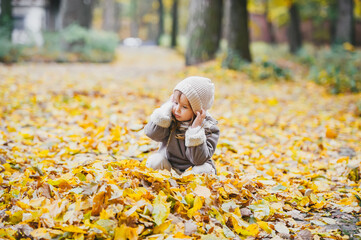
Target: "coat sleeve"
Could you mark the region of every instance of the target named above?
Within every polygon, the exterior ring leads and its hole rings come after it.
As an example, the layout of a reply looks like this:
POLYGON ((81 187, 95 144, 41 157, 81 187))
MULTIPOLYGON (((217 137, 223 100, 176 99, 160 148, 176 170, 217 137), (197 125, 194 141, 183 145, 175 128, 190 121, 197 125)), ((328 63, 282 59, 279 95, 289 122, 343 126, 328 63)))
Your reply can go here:
POLYGON ((186 151, 186 155, 190 162, 195 165, 201 165, 203 164, 212 157, 215 151, 219 137, 219 129, 216 125, 212 125, 208 130, 207 128, 207 134, 203 127, 190 128, 186 131, 185 138, 186 151))
POLYGON ((171 102, 167 102, 164 104, 159 108, 155 109, 150 118, 150 120, 146 125, 144 129, 144 131, 147 136, 155 141, 161 142, 162 141, 167 137, 169 136, 171 121, 172 113, 171 114, 172 108, 172 104, 171 102))

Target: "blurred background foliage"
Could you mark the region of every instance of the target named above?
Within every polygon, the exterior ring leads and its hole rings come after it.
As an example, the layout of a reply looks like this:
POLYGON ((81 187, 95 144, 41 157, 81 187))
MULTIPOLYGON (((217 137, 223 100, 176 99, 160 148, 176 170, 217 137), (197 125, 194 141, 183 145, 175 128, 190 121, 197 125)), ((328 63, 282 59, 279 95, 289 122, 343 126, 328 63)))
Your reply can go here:
POLYGON ((28 61, 49 62, 94 62, 101 63, 114 61, 119 46, 135 47, 155 45, 172 48, 185 56, 186 65, 193 65, 215 59, 224 67, 245 72, 252 80, 259 81, 269 80, 273 81, 296 80, 294 70, 287 61, 297 64, 304 68, 302 79, 308 79, 325 86, 333 93, 361 92, 361 78, 359 73, 361 69, 361 0, 247 0, 93 0, 0 0, 0 62, 11 63, 28 61), (212 42, 206 42, 207 39, 216 39, 212 42))

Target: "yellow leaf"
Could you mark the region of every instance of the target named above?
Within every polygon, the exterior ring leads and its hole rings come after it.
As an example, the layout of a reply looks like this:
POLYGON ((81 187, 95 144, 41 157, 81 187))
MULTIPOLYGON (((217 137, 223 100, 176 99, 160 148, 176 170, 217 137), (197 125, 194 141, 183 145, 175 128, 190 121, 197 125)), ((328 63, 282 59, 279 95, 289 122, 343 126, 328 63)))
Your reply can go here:
POLYGON ((235 214, 231 214, 230 219, 233 225, 233 227, 237 234, 239 234, 247 228, 250 224, 247 222, 246 222, 236 215, 235 214))
POLYGON ((327 203, 320 201, 322 202, 319 202, 312 206, 312 208, 318 209, 322 209, 326 204, 327 203))
POLYGON ((169 176, 164 175, 160 172, 156 172, 148 174, 154 179, 150 179, 153 181, 157 181, 162 182, 169 179, 169 176))
POLYGON ((184 197, 184 198, 188 205, 192 205, 194 202, 194 195, 190 193, 188 194, 184 197))
POLYGON ((115 228, 114 240, 137 240, 138 238, 137 228, 132 228, 127 226, 123 224, 119 227, 115 228))
POLYGON ((191 239, 192 237, 186 235, 181 232, 178 232, 172 236, 174 237, 172 238, 177 239, 191 239))
POLYGON ((166 221, 160 225, 155 227, 154 228, 153 233, 156 234, 160 234, 165 232, 165 230, 166 230, 170 227, 171 223, 171 221, 169 220, 167 221, 166 221))
POLYGON ((258 221, 257 224, 265 231, 270 234, 272 231, 272 230, 267 222, 262 221, 258 221))
MULTIPOLYGON (((8 222, 15 225, 16 224, 21 222, 23 218, 23 215, 24 211, 16 211, 18 212, 14 212, 8 220, 8 222)), ((6 213, 10 215, 11 214, 9 210, 9 213, 6 213)))
POLYGON ((201 198, 198 196, 196 196, 194 200, 193 207, 187 211, 187 216, 190 218, 192 218, 197 211, 201 209, 203 205, 202 202, 201 198))
POLYGON ((100 219, 108 219, 114 217, 115 214, 112 209, 107 210, 103 209, 102 210, 100 213, 100 219))
POLYGON ((111 135, 112 133, 113 139, 114 140, 119 141, 120 139, 122 134, 121 133, 121 127, 118 125, 116 125, 112 130, 111 135))
POLYGON ((202 201, 200 197, 196 196, 194 201, 193 208, 198 210, 202 208, 202 201))
POLYGON ((360 180, 360 176, 361 176, 360 172, 360 168, 358 167, 354 167, 356 168, 350 169, 352 170, 348 173, 347 178, 351 180, 356 182, 360 180))
POLYGON ((117 224, 114 220, 106 219, 99 219, 95 224, 96 227, 100 229, 104 232, 106 233, 114 229, 117 225, 117 224))
POLYGON ((275 98, 271 98, 267 99, 267 104, 271 106, 276 106, 278 104, 278 100, 275 98))
POLYGON ((34 198, 30 200, 29 205, 34 208, 37 208, 43 206, 43 201, 44 203, 45 199, 44 197, 39 197, 41 198, 34 198))
POLYGON ((228 198, 228 194, 227 193, 223 187, 220 187, 218 190, 219 194, 224 198, 227 199, 228 198))
POLYGON ((49 179, 48 182, 49 184, 55 186, 56 186, 62 189, 69 189, 73 187, 71 186, 73 185, 69 184, 69 182, 65 179, 60 178, 55 180, 49 179))
POLYGON ((15 171, 11 166, 9 163, 2 164, 3 168, 4 166, 5 171, 11 173, 15 171))
POLYGON ((338 134, 337 130, 334 129, 327 126, 326 129, 326 137, 329 138, 333 139, 337 138, 338 134))
POLYGON ((50 233, 50 229, 43 228, 39 228, 34 230, 30 233, 31 236, 35 238, 40 239, 44 238, 45 239, 49 239, 51 238, 50 233))
POLYGON ((238 207, 234 210, 234 214, 240 217, 242 217, 242 215, 239 207, 238 207))
POLYGON ((24 209, 28 209, 30 206, 27 204, 21 201, 17 201, 16 203, 20 208, 24 209))
POLYGON ((59 228, 65 232, 80 233, 87 233, 87 231, 76 226, 67 226, 59 228))
POLYGON ((259 232, 259 227, 255 222, 254 224, 250 224, 246 229, 251 235, 252 236, 256 236, 259 232))
POLYGON ((313 203, 314 204, 318 202, 317 196, 313 193, 311 193, 309 197, 312 204, 313 203))
POLYGON ((167 196, 162 192, 164 191, 160 191, 154 202, 152 215, 156 224, 159 226, 160 225, 166 220, 170 212, 170 203, 166 202, 167 196))
POLYGON ((304 207, 309 205, 310 200, 309 199, 306 195, 304 198, 303 196, 300 202, 299 201, 300 206, 304 207))
POLYGON ((214 207, 212 207, 212 212, 215 216, 218 221, 221 222, 222 225, 225 225, 225 220, 223 218, 222 214, 214 207))
POLYGON ((0 229, 0 236, 6 236, 8 240, 9 239, 11 240, 15 240, 18 239, 12 236, 15 236, 17 233, 18 232, 10 228, 5 228, 7 229, 0 229))
POLYGON ((80 233, 74 233, 72 237, 73 237, 74 240, 84 240, 84 234, 80 233))
POLYGON ((346 157, 342 157, 337 160, 337 163, 340 163, 345 161, 347 163, 349 160, 349 156, 344 156, 346 157))
POLYGON ((350 198, 345 198, 341 199, 338 203, 344 205, 352 205, 353 201, 354 201, 353 197, 348 197, 350 198))

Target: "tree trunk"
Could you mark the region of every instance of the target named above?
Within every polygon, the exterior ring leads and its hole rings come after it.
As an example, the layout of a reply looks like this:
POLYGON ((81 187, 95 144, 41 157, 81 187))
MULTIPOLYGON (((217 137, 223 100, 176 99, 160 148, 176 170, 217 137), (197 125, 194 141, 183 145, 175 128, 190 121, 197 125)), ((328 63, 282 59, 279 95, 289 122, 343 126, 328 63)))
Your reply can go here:
POLYGON ((353 44, 354 43, 353 38, 353 30, 354 26, 353 15, 353 0, 338 0, 338 16, 336 25, 335 42, 336 43, 343 43, 348 42, 353 44))
POLYGON ((334 43, 335 42, 336 32, 337 14, 337 2, 333 1, 332 2, 328 7, 328 18, 330 22, 329 31, 330 39, 330 43, 334 43))
POLYGON ((139 26, 138 21, 138 17, 137 10, 138 0, 132 0, 130 3, 131 22, 130 30, 132 32, 130 33, 131 37, 138 37, 139 26))
POLYGON ((158 8, 158 15, 159 19, 158 24, 158 34, 156 42, 157 40, 157 45, 160 45, 160 41, 162 36, 164 32, 164 9, 163 2, 162 0, 158 0, 159 7, 158 8))
POLYGON ((91 26, 93 14, 93 10, 94 0, 62 0, 61 3, 60 7, 60 11, 57 23, 57 28, 60 29, 66 28, 68 26, 72 24, 77 24, 81 26, 86 28, 90 28, 91 26))
POLYGON ((172 23, 171 40, 171 47, 174 48, 177 46, 177 42, 178 28, 178 0, 173 0, 172 11, 172 23))
POLYGON ((186 51, 186 65, 192 65, 206 61, 214 58, 215 54, 218 49, 219 44, 221 35, 222 9, 222 0, 191 0, 189 9, 190 13, 188 27, 187 31, 188 39, 188 43, 186 51))
POLYGON ((102 20, 103 18, 102 25, 102 29, 106 31, 109 31, 117 33, 119 31, 120 27, 120 6, 118 2, 114 0, 104 0, 103 3, 103 9, 102 20))
POLYGON ((293 3, 290 8, 289 11, 290 20, 290 24, 288 28, 288 39, 290 51, 292 53, 296 53, 302 46, 302 36, 300 28, 300 19, 297 4, 293 3))
POLYGON ((58 30, 56 27, 56 21, 58 17, 59 14, 61 1, 59 0, 50 0, 49 3, 47 10, 48 14, 47 15, 47 20, 46 29, 49 31, 54 31, 58 30))
POLYGON ((269 11, 269 0, 265 0, 265 11, 264 16, 266 21, 267 31, 268 36, 267 37, 269 43, 273 44, 277 41, 275 41, 275 37, 272 23, 269 19, 268 17, 269 11))
POLYGON ((4 38, 10 41, 11 41, 12 32, 13 28, 12 9, 11 0, 1 0, 1 4, 0 25, 0 37, 4 38))
POLYGON ((249 36, 248 17, 247 4, 247 0, 231 0, 229 5, 230 9, 230 19, 229 24, 230 24, 227 38, 228 42, 228 47, 227 62, 226 64, 228 68, 238 68, 241 60, 245 60, 251 62, 252 58, 250 53, 249 42, 250 44, 249 36))
POLYGON ((223 16, 224 16, 222 20, 222 34, 221 38, 226 40, 229 33, 230 29, 230 5, 231 0, 224 0, 223 4, 223 16))

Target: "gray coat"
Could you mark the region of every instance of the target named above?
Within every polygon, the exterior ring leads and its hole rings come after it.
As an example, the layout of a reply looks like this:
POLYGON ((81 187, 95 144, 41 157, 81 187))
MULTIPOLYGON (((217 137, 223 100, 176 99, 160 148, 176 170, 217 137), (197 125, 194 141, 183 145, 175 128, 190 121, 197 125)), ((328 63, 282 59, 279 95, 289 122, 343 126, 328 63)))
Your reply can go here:
POLYGON ((172 167, 184 172, 189 167, 201 165, 207 162, 211 164, 216 171, 212 158, 213 154, 214 154, 219 137, 219 129, 217 126, 217 121, 208 114, 205 119, 202 127, 192 128, 176 128, 174 127, 176 123, 172 118, 168 111, 166 109, 167 114, 164 114, 164 105, 160 109, 156 109, 144 129, 146 135, 156 141, 162 143, 158 151, 158 152, 163 153, 172 166, 172 167), (180 138, 175 136, 184 136, 184 138, 180 138))

